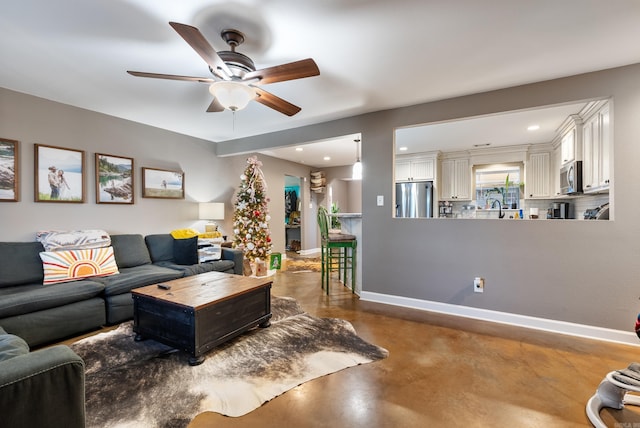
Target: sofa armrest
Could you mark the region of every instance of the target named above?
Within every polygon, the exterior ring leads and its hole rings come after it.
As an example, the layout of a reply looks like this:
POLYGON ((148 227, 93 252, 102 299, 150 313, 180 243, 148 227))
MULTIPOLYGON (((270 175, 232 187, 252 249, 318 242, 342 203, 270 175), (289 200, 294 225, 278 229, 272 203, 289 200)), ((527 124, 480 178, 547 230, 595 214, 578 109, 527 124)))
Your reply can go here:
POLYGON ((67 427, 85 427, 85 384, 83 360, 68 347, 63 345, 59 345, 25 354, 0 362, 0 411, 3 426, 26 427, 54 426, 67 427))
POLYGON ((243 260, 244 258, 243 253, 241 250, 224 247, 221 247, 222 253, 221 258, 225 260, 230 260, 234 261, 234 273, 238 275, 243 275, 243 260))

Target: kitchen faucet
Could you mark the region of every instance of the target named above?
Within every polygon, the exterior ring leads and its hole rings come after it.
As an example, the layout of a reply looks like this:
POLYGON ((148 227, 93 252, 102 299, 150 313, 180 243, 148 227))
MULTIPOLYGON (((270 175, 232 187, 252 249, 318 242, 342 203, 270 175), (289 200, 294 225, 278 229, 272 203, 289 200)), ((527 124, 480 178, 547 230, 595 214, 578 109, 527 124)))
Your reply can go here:
POLYGON ((505 215, 506 214, 502 212, 501 203, 499 200, 496 199, 492 201, 491 208, 494 209, 497 202, 499 209, 499 219, 502 219, 505 215))

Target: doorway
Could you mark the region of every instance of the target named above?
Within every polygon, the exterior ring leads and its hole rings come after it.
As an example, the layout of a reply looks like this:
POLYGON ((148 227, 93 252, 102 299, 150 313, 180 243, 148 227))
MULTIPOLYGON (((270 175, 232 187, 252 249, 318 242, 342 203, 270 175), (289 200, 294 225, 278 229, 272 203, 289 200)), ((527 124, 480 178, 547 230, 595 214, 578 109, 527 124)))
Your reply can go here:
POLYGON ((301 213, 302 201, 301 194, 302 178, 288 175, 285 175, 284 201, 285 205, 285 250, 298 253, 301 249, 301 232, 303 219, 301 213))

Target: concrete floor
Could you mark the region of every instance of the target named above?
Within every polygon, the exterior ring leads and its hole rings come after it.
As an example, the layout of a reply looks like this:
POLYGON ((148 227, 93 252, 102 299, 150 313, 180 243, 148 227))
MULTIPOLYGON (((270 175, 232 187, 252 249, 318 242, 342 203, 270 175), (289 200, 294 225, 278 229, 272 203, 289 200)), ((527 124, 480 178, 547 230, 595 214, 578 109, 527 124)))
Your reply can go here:
MULTIPOLYGON (((349 320, 364 339, 390 350, 388 359, 344 370, 298 386, 243 417, 232 418, 213 413, 202 413, 190 424, 191 428, 216 427, 354 427, 584 427, 590 425, 585 413, 585 404, 607 372, 625 367, 631 362, 640 360, 640 347, 620 345, 420 311, 364 302, 334 281, 330 297, 322 294, 319 272, 281 272, 276 274, 272 291, 273 295, 294 297, 309 314, 322 317, 337 317, 349 320)), ((640 427, 640 414, 630 410, 615 411, 607 409, 601 413, 605 422, 612 427, 640 427)))

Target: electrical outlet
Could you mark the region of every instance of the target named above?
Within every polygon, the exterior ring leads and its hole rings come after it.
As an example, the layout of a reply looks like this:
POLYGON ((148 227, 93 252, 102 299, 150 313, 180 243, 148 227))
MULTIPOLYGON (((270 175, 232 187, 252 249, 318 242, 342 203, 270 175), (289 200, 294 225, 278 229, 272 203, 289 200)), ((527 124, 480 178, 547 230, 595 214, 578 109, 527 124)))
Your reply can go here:
POLYGON ((377 206, 383 206, 384 204, 384 196, 382 195, 378 195, 377 198, 377 206))
POLYGON ((476 277, 474 280, 473 286, 474 292, 479 293, 483 293, 484 289, 484 279, 480 277, 476 277))

